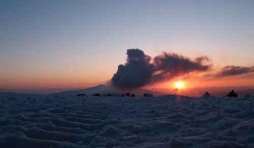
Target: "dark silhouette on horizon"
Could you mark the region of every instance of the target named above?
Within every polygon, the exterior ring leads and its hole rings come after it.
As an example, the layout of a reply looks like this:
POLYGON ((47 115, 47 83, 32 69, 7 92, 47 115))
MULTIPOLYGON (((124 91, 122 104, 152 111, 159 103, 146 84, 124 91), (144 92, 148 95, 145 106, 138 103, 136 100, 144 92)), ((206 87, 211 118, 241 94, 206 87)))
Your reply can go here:
POLYGON ((80 97, 87 97, 87 95, 85 94, 78 94, 75 96, 80 97))
POLYGON ((148 93, 144 93, 143 96, 146 97, 153 97, 153 94, 148 93))
POLYGON ((208 98, 211 97, 210 93, 209 92, 205 92, 203 95, 204 98, 208 98))
POLYGON ((102 95, 99 93, 94 93, 96 94, 92 94, 92 96, 96 96, 99 97, 102 95))
POLYGON ((233 90, 226 95, 229 97, 238 97, 238 94, 233 91, 235 90, 233 90))

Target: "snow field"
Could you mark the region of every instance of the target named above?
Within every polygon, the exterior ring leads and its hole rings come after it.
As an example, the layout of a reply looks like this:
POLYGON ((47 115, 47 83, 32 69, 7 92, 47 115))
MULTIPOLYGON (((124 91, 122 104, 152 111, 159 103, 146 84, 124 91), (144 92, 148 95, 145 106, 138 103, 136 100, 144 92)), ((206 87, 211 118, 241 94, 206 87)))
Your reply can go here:
POLYGON ((230 98, 194 98, 175 96, 154 97, 149 98, 107 97, 78 97, 61 95, 55 96, 32 96, 9 94, 0 94, 0 147, 17 148, 101 148, 123 148, 132 147, 141 148, 177 148, 181 147, 192 148, 249 148, 254 147, 254 98, 249 98, 245 99, 239 98, 234 99, 230 98))

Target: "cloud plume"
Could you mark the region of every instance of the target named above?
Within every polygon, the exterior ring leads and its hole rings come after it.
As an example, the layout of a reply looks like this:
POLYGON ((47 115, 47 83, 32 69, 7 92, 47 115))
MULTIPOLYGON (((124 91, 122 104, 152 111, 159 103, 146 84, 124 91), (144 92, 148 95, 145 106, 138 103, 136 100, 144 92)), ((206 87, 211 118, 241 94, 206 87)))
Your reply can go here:
POLYGON ((221 77, 234 76, 241 75, 245 74, 252 73, 254 72, 254 66, 252 67, 235 66, 234 66, 225 66, 221 71, 216 74, 216 77, 221 77))
POLYGON ((191 72, 198 71, 206 71, 210 69, 210 65, 205 65, 203 61, 210 61, 206 56, 198 57, 194 60, 188 58, 178 54, 174 53, 164 53, 153 58, 153 59, 149 56, 145 54, 142 50, 138 49, 127 49, 127 62, 123 65, 119 65, 117 71, 112 78, 111 81, 114 86, 120 88, 135 88, 144 86, 150 83, 154 83, 171 79, 177 76, 183 75, 191 72))
POLYGON ((155 72, 153 76, 153 81, 157 82, 158 81, 162 81, 166 79, 170 79, 171 78, 189 73, 195 71, 207 71, 210 67, 210 65, 204 65, 202 64, 204 60, 210 60, 206 57, 199 57, 194 61, 193 61, 188 58, 178 54, 174 53, 162 53, 164 54, 155 57, 153 61, 154 61, 155 72))
POLYGON ((114 75, 111 80, 114 86, 121 88, 131 88, 140 87, 147 84, 150 80, 152 76, 153 71, 153 66, 154 65, 150 64, 151 58, 150 56, 145 55, 143 51, 138 49, 128 49, 127 52, 127 63, 126 61, 125 65, 119 65, 118 68, 117 72, 114 75))

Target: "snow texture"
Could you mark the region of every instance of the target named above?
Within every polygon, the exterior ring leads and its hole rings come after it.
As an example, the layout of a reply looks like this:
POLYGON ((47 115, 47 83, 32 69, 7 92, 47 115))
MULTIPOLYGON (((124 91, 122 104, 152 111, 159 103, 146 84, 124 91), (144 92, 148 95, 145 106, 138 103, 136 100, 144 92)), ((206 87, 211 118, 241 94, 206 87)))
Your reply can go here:
POLYGON ((234 148, 254 148, 254 97, 242 98, 193 98, 177 96, 170 96, 143 98, 113 97, 81 97, 61 95, 50 96, 22 95, 7 93, 2 93, 0 96, 0 147, 7 148, 135 148, 234 148))

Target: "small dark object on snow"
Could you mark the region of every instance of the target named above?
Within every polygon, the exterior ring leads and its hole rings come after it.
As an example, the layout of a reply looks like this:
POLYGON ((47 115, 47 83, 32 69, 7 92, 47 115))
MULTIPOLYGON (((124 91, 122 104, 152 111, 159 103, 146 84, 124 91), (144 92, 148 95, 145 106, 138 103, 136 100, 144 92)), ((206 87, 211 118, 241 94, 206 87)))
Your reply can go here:
POLYGON ((153 97, 153 94, 146 93, 145 92, 143 96, 146 97, 153 97))
POLYGON ((206 92, 202 95, 207 97, 210 96, 211 96, 209 92, 206 92))
POLYGON ((211 95, 207 92, 203 95, 209 96, 211 95))
POLYGON ((126 93, 121 95, 124 97, 134 97, 135 95, 130 93, 126 93))
POLYGON ((108 94, 105 96, 112 96, 112 94, 108 94))
POLYGON ((100 93, 96 93, 91 96, 96 96, 100 97, 102 95, 100 93))
POLYGON ((238 94, 233 91, 235 90, 233 90, 226 95, 229 97, 238 97, 238 94))
POLYGON ((206 92, 207 93, 204 93, 202 97, 205 98, 210 98, 211 97, 210 93, 206 92))
POLYGON ((126 93, 125 95, 126 97, 130 97, 132 95, 130 93, 126 93))
POLYGON ((86 97, 88 95, 84 94, 78 94, 75 96, 80 97, 86 97))

